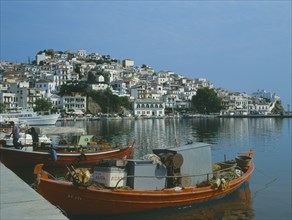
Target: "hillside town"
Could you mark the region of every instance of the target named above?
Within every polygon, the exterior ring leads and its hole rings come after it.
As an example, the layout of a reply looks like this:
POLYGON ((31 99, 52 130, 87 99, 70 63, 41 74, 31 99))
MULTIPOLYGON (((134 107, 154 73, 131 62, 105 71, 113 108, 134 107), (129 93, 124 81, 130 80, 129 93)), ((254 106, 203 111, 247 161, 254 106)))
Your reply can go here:
POLYGON ((101 55, 97 53, 88 53, 84 50, 78 50, 77 52, 65 51, 56 51, 49 49, 37 53, 35 59, 31 62, 29 59, 27 64, 21 63, 22 64, 1 61, 0 66, 0 102, 4 105, 6 110, 20 108, 35 108, 35 100, 42 99, 49 101, 54 109, 66 111, 70 110, 78 114, 89 114, 96 115, 101 112, 89 103, 88 97, 77 94, 70 96, 59 96, 61 86, 69 82, 78 81, 88 81, 94 78, 94 83, 87 84, 91 90, 99 91, 109 89, 116 95, 120 97, 127 97, 132 104, 132 110, 126 114, 138 117, 164 117, 166 113, 165 109, 183 109, 186 114, 192 112, 192 98, 200 88, 209 88, 214 89, 218 97, 222 98, 222 104, 224 108, 218 115, 260 115, 279 114, 283 113, 283 109, 280 97, 274 93, 263 90, 258 90, 251 94, 239 92, 229 91, 223 88, 216 88, 208 79, 202 78, 196 78, 192 79, 172 71, 157 71, 145 64, 139 67, 135 65, 134 60, 128 59, 121 60, 113 59, 108 55, 101 55))

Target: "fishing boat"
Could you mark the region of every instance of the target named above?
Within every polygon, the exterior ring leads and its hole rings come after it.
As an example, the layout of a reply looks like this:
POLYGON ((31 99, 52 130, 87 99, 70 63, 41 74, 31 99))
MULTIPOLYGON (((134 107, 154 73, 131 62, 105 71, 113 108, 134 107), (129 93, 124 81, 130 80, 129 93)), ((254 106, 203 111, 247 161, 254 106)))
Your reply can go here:
MULTIPOLYGON (((20 132, 19 135, 19 139, 18 144, 19 142, 19 147, 31 147, 33 146, 33 142, 32 137, 31 135, 24 132, 20 132)), ((12 135, 8 134, 7 134, 2 138, 1 138, 0 142, 3 147, 13 147, 13 140, 12 135)), ((52 140, 45 135, 41 135, 40 137, 39 135, 39 140, 40 144, 51 144, 52 142, 52 140)), ((26 148, 26 150, 30 149, 31 148, 26 148)))
MULTIPOLYGON (((1 121, 0 119, 0 129, 1 135, 5 135, 7 133, 11 133, 12 131, 11 121, 6 121, 8 120, 1 121)), ((20 121, 17 120, 13 122, 20 128, 20 131, 22 131, 26 130, 29 126, 26 122, 27 121, 20 121)))
MULTIPOLYGON (((111 160, 103 160, 100 164, 93 166, 90 170, 70 168, 65 178, 55 178, 42 168, 43 164, 38 164, 33 171, 36 176, 35 187, 38 193, 54 205, 61 208, 68 216, 78 217, 106 215, 115 215, 127 214, 137 212, 146 212, 160 209, 173 208, 184 208, 192 206, 198 203, 206 202, 222 198, 238 189, 244 184, 249 182, 252 173, 254 169, 254 165, 252 160, 245 166, 237 166, 231 169, 221 168, 219 163, 213 163, 211 159, 210 144, 194 143, 187 145, 175 148, 153 150, 153 154, 145 155, 143 159, 111 160)), ((251 151, 240 153, 252 158, 254 153, 251 149, 251 151)))
POLYGON ((87 144, 74 144, 60 143, 54 147, 52 144, 42 143, 39 147, 35 148, 31 146, 22 146, 21 148, 9 147, 5 147, 0 145, 0 161, 8 167, 33 167, 39 163, 43 163, 47 167, 64 167, 71 164, 83 166, 90 166, 98 162, 102 159, 107 158, 131 158, 133 155, 134 147, 134 143, 130 142, 124 146, 120 145, 112 146, 107 143, 103 142, 89 142, 90 138, 94 135, 81 135, 80 139, 84 141, 88 140, 87 144))
POLYGON ((10 123, 9 123, 6 121, 0 121, 0 132, 6 133, 7 132, 11 132, 12 129, 10 123))
POLYGON ((57 114, 40 114, 36 112, 33 111, 33 109, 29 108, 26 109, 20 108, 16 109, 12 109, 5 113, 1 113, 0 116, 0 121, 11 121, 11 120, 19 122, 25 122, 30 125, 28 126, 45 125, 55 125, 60 115, 61 114, 55 113, 57 114))

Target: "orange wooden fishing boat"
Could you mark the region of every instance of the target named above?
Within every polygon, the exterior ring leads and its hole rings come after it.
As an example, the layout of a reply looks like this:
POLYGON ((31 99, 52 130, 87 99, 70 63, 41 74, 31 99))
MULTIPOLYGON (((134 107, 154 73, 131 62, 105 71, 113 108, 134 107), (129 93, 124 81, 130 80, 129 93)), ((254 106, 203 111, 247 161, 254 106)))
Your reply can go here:
POLYGON ((102 147, 102 143, 98 145, 98 148, 94 146, 88 146, 86 151, 86 148, 71 149, 69 150, 65 148, 63 149, 57 149, 50 146, 41 147, 37 149, 33 149, 33 147, 24 147, 20 149, 15 148, 11 147, 6 147, 0 146, 0 161, 8 167, 33 167, 39 163, 43 163, 47 167, 64 167, 68 165, 74 164, 80 166, 90 166, 98 162, 103 159, 108 158, 132 158, 134 150, 134 143, 130 143, 126 146, 107 147, 102 147))
MULTIPOLYGON (((148 211, 166 208, 185 207, 195 204, 221 198, 233 192, 246 182, 250 180, 250 176, 254 169, 254 165, 251 160, 247 166, 242 167, 238 166, 229 171, 228 169, 221 169, 218 164, 211 163, 212 173, 204 173, 186 174, 190 161, 187 156, 201 153, 195 160, 202 158, 208 161, 208 151, 202 151, 201 147, 195 149, 195 154, 189 153, 189 148, 187 146, 178 149, 158 150, 151 157, 151 163, 147 160, 127 160, 127 164, 125 170, 117 176, 116 172, 103 173, 106 169, 110 169, 114 167, 104 167, 105 161, 93 169, 93 179, 98 181, 84 184, 78 184, 74 181, 55 179, 48 173, 42 169, 42 163, 36 166, 34 172, 37 176, 35 185, 36 189, 40 194, 54 205, 60 208, 70 216, 107 215, 148 211), (112 186, 104 180, 108 177, 109 173, 109 181, 117 181, 112 186), (147 171, 152 169, 154 167, 153 176, 148 175, 147 171), (173 170, 176 175, 168 176, 173 170), (133 167, 138 173, 133 174, 133 167), (166 175, 162 174, 165 167, 166 175), (195 184, 194 181, 201 181, 195 184), (157 162, 158 157, 161 161, 157 162), (228 176, 234 176, 230 179, 228 176), (203 181, 199 178, 203 177, 203 181), (100 184, 102 181, 104 185, 100 184)), ((208 163, 200 162, 204 164, 200 171, 206 168, 209 169, 208 163)), ((253 150, 247 153, 252 159, 253 150)), ((113 170, 121 168, 115 167, 113 170)), ((122 164, 119 160, 118 164, 122 164)))

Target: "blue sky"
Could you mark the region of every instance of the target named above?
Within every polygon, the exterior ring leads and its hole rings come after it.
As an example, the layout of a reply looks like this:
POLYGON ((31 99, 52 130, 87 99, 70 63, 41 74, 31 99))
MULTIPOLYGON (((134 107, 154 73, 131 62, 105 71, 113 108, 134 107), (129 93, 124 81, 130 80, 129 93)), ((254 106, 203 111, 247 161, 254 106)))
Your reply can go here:
POLYGON ((88 52, 109 55, 113 58, 122 59, 128 58, 134 60, 136 65, 146 64, 152 67, 157 71, 168 70, 193 78, 206 78, 212 82, 216 88, 221 87, 233 91, 250 93, 259 89, 274 92, 281 97, 285 110, 289 104, 292 111, 291 84, 291 1, 230 1, 106 1, 29 1, 1 0, 1 61, 27 62, 28 58, 35 59, 35 55, 39 50, 50 49, 63 51, 68 50, 75 52, 80 49, 84 49, 88 52))

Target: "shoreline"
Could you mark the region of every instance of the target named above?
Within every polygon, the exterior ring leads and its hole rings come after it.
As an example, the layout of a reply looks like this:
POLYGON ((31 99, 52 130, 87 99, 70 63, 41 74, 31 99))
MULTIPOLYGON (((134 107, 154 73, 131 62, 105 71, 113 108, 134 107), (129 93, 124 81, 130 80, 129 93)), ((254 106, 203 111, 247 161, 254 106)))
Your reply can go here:
POLYGON ((216 117, 225 118, 292 118, 292 114, 288 115, 219 115, 216 117))
POLYGON ((159 119, 191 119, 198 118, 196 119, 203 118, 292 118, 292 114, 288 114, 284 115, 190 115, 174 116, 176 117, 171 116, 157 117, 141 117, 137 118, 133 117, 122 117, 116 118, 112 117, 96 118, 98 117, 90 118, 86 117, 72 118, 60 118, 59 117, 58 122, 75 121, 88 121, 115 120, 126 120, 124 119, 131 120, 140 120, 159 119))

